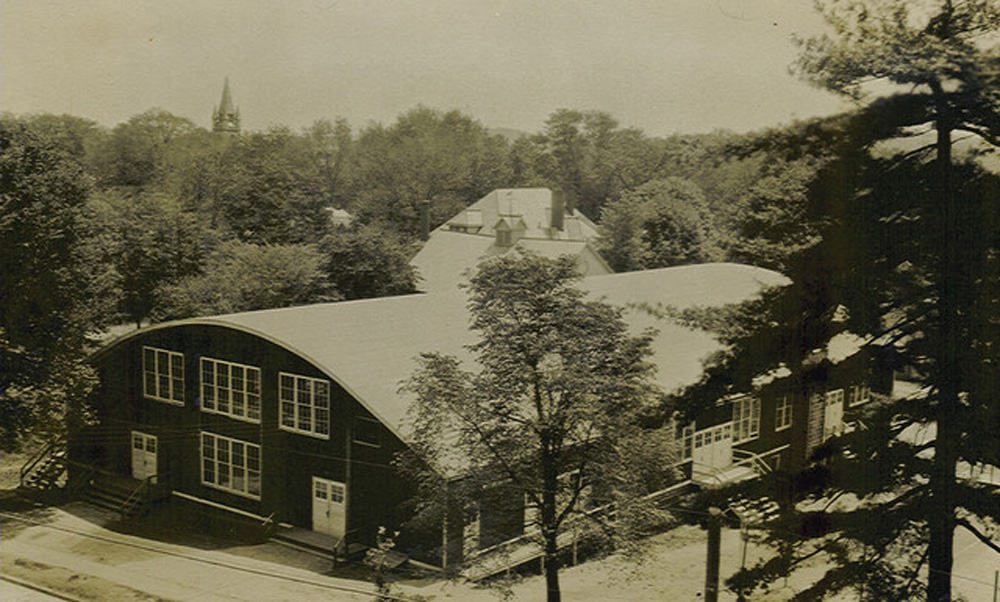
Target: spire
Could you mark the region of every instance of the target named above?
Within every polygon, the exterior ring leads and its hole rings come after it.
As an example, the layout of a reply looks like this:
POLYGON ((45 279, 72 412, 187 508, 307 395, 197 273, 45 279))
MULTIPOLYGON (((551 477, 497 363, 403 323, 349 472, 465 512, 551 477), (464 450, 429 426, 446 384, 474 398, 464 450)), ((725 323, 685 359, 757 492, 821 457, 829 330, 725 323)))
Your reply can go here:
POLYGON ((224 81, 224 86, 221 103, 219 108, 220 112, 230 114, 236 112, 232 102, 228 75, 224 81))
POLYGON ((225 79, 220 105, 213 112, 213 131, 218 132, 234 133, 239 133, 240 129, 240 117, 238 109, 236 109, 232 100, 229 84, 228 75, 225 79))

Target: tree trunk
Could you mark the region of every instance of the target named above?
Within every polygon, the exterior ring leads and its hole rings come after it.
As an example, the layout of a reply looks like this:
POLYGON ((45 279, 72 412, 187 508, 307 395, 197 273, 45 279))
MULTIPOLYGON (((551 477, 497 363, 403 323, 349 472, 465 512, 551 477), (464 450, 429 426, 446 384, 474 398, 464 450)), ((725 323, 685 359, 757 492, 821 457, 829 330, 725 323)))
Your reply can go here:
POLYGON ((941 343, 936 354, 938 400, 934 415, 937 427, 934 457, 930 473, 931 503, 927 519, 929 524, 928 563, 928 602, 951 602, 951 574, 953 566, 953 544, 955 524, 955 501, 957 446, 960 436, 957 421, 961 383, 962 308, 963 270, 960 245, 961 211, 952 192, 951 177, 951 126, 950 110, 940 84, 933 82, 931 88, 937 98, 937 117, 936 166, 938 170, 937 219, 943 230, 938 279, 938 305, 941 343))
POLYGON ((561 594, 558 575, 559 569, 559 563, 556 531, 545 534, 545 573, 547 597, 547 602, 561 602, 561 594))
POLYGON ((561 595, 558 577, 559 565, 557 540, 558 532, 558 527, 556 523, 557 515, 558 466, 556 455, 552 450, 553 444, 551 437, 547 432, 543 432, 541 450, 541 465, 544 489, 542 493, 541 522, 541 527, 544 543, 544 569, 546 582, 547 602, 561 602, 561 595))

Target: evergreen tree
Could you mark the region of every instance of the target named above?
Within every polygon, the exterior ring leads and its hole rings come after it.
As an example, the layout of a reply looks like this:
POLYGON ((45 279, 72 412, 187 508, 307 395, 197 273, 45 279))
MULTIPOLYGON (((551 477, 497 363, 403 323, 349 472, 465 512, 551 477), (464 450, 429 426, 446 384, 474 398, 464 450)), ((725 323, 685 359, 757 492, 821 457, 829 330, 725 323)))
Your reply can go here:
POLYGON ((732 348, 711 370, 700 388, 705 400, 732 389, 750 389, 754 377, 784 365, 800 378, 819 377, 809 356, 845 329, 861 336, 893 365, 914 367, 923 388, 918 395, 873 405, 862 422, 868 427, 834 439, 818 450, 806 472, 781 488, 785 517, 772 534, 782 553, 739 576, 733 587, 766 583, 794 570, 805 559, 819 555, 830 563, 825 576, 793 599, 816 600, 848 588, 859 591, 864 599, 951 600, 954 531, 960 526, 1000 552, 993 527, 1000 518, 1000 496, 995 489, 957 475, 957 467, 1000 463, 995 434, 1000 425, 998 326, 1000 180, 973 162, 955 162, 952 149, 956 131, 972 132, 982 143, 995 144, 1000 133, 1000 60, 995 43, 1000 13, 994 2, 872 0, 865 2, 829 2, 822 7, 835 35, 806 41, 799 67, 808 78, 832 90, 862 97, 862 86, 877 78, 908 89, 873 101, 845 123, 846 129, 833 161, 821 168, 808 205, 808 217, 822 224, 817 244, 797 252, 786 265, 794 284, 752 309, 741 311, 742 323, 730 331, 732 348), (830 499, 853 493, 859 501, 838 511, 805 512, 799 502, 806 498, 830 499), (931 441, 916 441, 906 435, 912 426, 933 427, 937 433, 931 441), (933 134, 928 144, 910 134, 922 128, 933 134), (926 585, 919 581, 924 565, 928 575, 926 585))

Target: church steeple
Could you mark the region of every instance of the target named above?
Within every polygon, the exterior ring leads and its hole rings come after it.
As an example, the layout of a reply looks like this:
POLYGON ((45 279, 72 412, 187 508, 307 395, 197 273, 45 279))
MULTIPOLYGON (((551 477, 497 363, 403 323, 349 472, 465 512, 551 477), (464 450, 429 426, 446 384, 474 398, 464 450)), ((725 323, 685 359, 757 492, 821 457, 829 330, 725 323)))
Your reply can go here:
POLYGON ((213 111, 213 131, 236 134, 240 133, 240 115, 238 109, 236 109, 232 100, 229 84, 228 75, 225 79, 221 102, 217 108, 213 111))

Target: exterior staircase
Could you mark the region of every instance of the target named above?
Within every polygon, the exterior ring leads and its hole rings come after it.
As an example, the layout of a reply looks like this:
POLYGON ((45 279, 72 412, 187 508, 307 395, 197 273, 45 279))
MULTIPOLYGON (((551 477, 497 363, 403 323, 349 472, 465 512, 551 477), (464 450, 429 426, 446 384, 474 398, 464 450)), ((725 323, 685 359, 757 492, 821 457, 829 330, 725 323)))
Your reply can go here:
POLYGON ((729 501, 729 509, 740 521, 744 525, 759 525, 770 521, 778 517, 780 510, 778 503, 766 496, 754 499, 749 499, 743 496, 736 496, 729 501))
POLYGON ((119 513, 122 518, 130 518, 143 515, 148 509, 149 505, 153 498, 153 485, 149 479, 142 481, 127 477, 100 472, 94 475, 83 494, 83 500, 92 505, 110 510, 119 513))
POLYGON ((70 463, 68 459, 65 442, 60 439, 49 444, 27 460, 20 470, 20 490, 28 497, 44 503, 58 503, 66 500, 72 488, 76 483, 71 481, 70 463))

